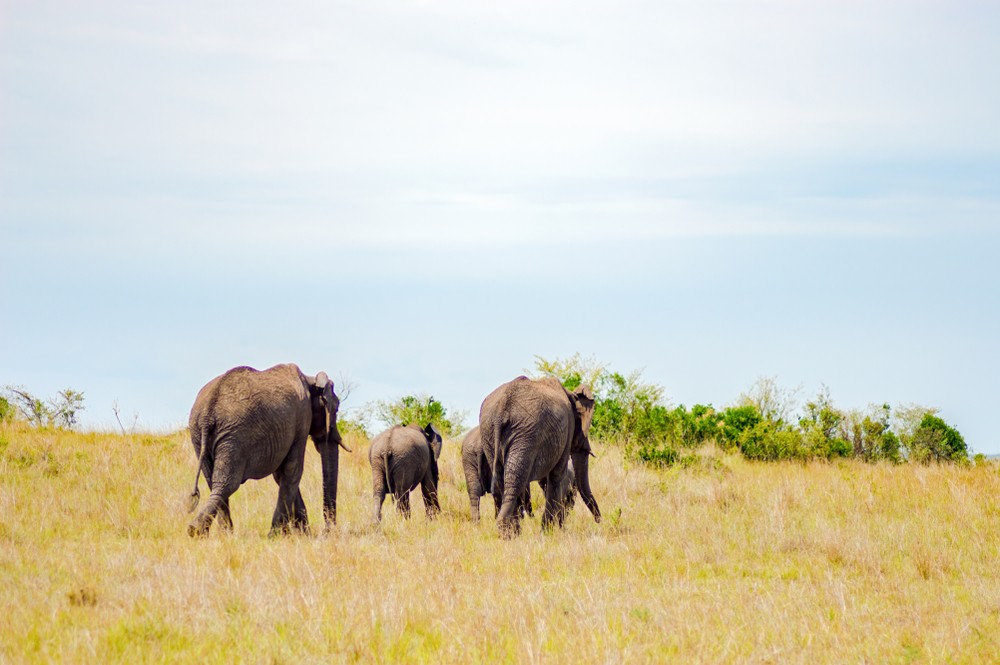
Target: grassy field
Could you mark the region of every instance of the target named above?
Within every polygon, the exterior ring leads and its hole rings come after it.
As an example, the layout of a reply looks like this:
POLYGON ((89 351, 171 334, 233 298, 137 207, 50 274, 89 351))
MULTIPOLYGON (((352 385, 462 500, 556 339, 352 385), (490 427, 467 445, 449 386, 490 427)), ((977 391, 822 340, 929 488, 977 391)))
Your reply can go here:
MULTIPOLYGON (((687 469, 653 470, 627 463, 618 448, 597 444, 590 477, 606 519, 598 526, 579 505, 564 530, 542 535, 537 515, 514 542, 500 542, 492 520, 471 524, 457 443, 447 441, 441 464, 443 516, 428 523, 417 492, 413 519, 404 523, 390 507, 380 530, 369 526, 371 481, 366 442, 353 440, 354 454, 342 454, 338 527, 327 536, 267 538, 277 488, 272 481, 247 483, 231 500, 235 531, 201 540, 187 538, 185 504, 197 464, 186 435, 78 434, 0 426, 0 662, 437 662, 833 662, 837 663, 1000 662, 1000 472, 994 463, 972 468, 866 465, 855 463, 755 464, 708 449, 699 464, 687 469)), ((321 522, 319 458, 311 448, 302 489, 315 526, 321 522)), ((485 513, 492 516, 492 500, 483 499, 485 513)))

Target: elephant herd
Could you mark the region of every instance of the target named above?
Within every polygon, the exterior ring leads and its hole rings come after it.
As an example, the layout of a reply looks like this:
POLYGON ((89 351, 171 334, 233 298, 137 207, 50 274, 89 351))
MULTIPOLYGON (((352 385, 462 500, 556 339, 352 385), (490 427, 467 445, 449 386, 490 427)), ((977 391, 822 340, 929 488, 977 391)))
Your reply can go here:
MULTIPOLYGON (((189 536, 206 535, 216 515, 223 530, 233 528, 228 499, 245 481, 272 476, 280 489, 270 531, 308 530, 307 511, 299 489, 308 437, 321 455, 324 521, 328 530, 336 521, 339 448, 344 446, 336 424, 339 401, 327 373, 307 376, 294 364, 282 364, 263 371, 239 366, 210 381, 199 391, 189 417, 189 431, 199 465, 188 511, 193 512, 199 501, 198 479, 204 473, 210 492, 209 500, 188 527, 189 536)), ((560 528, 577 492, 599 523, 602 516, 589 484, 589 458, 592 454, 588 435, 594 407, 594 396, 587 385, 569 391, 553 378, 532 379, 522 376, 498 387, 483 400, 478 424, 462 440, 462 463, 469 495, 472 519, 478 522, 480 498, 489 492, 493 496, 501 538, 518 536, 523 515, 531 512, 529 482, 537 481, 545 493, 542 528, 550 528, 554 521, 560 528)), ((409 494, 419 486, 428 517, 438 514, 438 460, 444 441, 432 425, 396 425, 373 438, 369 452, 373 481, 372 519, 378 523, 386 495, 393 495, 398 511, 406 518, 410 514, 409 494)))

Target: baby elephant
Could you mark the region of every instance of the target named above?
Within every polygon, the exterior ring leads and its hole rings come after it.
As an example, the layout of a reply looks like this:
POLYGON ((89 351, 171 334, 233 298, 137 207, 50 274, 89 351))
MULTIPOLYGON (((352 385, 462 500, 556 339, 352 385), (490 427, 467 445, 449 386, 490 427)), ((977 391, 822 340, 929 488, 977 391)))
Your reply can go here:
POLYGON ((442 437, 430 424, 421 429, 418 425, 412 424, 407 426, 395 426, 379 434, 372 442, 369 455, 373 476, 373 521, 380 522, 382 505, 387 494, 392 494, 399 512, 406 518, 410 517, 409 493, 420 485, 424 503, 428 518, 433 518, 440 509, 437 492, 439 472, 437 462, 442 446, 442 437))

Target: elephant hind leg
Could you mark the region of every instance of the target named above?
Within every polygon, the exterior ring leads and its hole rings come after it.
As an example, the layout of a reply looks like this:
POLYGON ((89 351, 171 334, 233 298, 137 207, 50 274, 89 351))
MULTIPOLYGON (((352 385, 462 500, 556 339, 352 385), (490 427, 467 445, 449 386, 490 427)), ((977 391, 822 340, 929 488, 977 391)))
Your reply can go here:
POLYGON ((400 493, 396 493, 395 498, 397 509, 404 519, 409 519, 411 514, 410 501, 410 497, 409 492, 404 492, 400 493))
POLYGON ((545 488, 545 505, 542 520, 542 526, 544 530, 550 529, 553 521, 557 523, 560 528, 563 526, 566 512, 563 501, 563 497, 560 493, 560 489, 563 488, 562 477, 553 472, 548 476, 545 488))
POLYGON ((212 522, 217 512, 224 509, 226 517, 221 518, 230 522, 228 506, 229 497, 237 490, 240 484, 239 480, 235 480, 231 478, 224 480, 215 477, 211 494, 205 506, 188 526, 188 536, 207 536, 212 522))
POLYGON ((233 523, 229 503, 229 498, 227 497, 220 505, 217 513, 219 525, 223 531, 231 533, 233 530, 233 523))
POLYGON ((438 496, 437 489, 432 480, 426 478, 421 484, 421 491, 426 512, 428 519, 433 519, 441 510, 438 496))
POLYGON ((497 516, 501 538, 508 539, 516 537, 520 534, 521 526, 521 513, 523 497, 523 491, 518 491, 512 488, 508 484, 508 490, 505 490, 503 497, 497 516))

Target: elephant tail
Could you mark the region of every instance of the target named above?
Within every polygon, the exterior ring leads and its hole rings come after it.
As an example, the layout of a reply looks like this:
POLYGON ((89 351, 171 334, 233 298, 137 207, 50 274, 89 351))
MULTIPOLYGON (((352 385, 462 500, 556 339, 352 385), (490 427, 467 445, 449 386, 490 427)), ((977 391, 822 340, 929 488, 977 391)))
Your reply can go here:
POLYGON ((395 492, 392 483, 392 476, 391 469, 392 457, 391 450, 387 449, 384 455, 383 464, 387 491, 395 497, 395 492))
MULTIPOLYGON (((498 419, 494 419, 488 426, 485 432, 481 430, 484 438, 484 449, 488 440, 492 446, 493 452, 493 458, 491 461, 491 471, 492 475, 491 484, 495 485, 498 481, 498 471, 505 461, 505 456, 504 443, 502 435, 502 422, 498 419)), ((491 486, 491 493, 493 489, 491 486)))
POLYGON ((202 428, 201 435, 201 444, 198 462, 198 467, 193 491, 189 497, 188 504, 188 512, 191 513, 196 509, 200 499, 200 492, 198 484, 203 468, 206 451, 210 442, 211 432, 208 426, 202 428))

